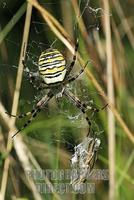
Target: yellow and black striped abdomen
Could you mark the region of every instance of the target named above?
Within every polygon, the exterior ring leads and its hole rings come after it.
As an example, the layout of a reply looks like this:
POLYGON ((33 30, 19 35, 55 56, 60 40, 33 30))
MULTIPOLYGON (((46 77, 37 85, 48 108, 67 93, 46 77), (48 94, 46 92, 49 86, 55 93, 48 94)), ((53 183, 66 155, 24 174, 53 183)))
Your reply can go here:
POLYGON ((65 64, 66 64, 65 60, 63 56, 58 50, 54 49, 47 49, 46 51, 42 52, 39 58, 38 64, 39 70, 40 75, 41 75, 47 85, 48 84, 55 83, 63 81, 64 78, 66 73, 66 68, 65 64))

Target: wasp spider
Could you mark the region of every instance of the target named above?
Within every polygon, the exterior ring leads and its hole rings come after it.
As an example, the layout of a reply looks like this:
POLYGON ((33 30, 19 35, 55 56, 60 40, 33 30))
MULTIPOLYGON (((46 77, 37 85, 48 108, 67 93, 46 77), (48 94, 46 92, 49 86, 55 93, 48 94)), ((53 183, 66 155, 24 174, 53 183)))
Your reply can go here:
POLYGON ((26 66, 24 60, 23 62, 25 69, 25 70, 28 74, 30 81, 38 90, 49 89, 47 95, 43 96, 37 104, 36 107, 29 112, 22 114, 18 116, 10 115, 18 118, 22 118, 29 115, 31 116, 29 120, 25 123, 23 127, 15 133, 12 137, 13 137, 18 133, 28 126, 37 115, 45 106, 51 98, 59 94, 65 95, 72 103, 81 110, 83 114, 84 114, 89 126, 89 133, 91 124, 90 120, 87 115, 86 112, 87 109, 91 109, 94 113, 99 111, 99 109, 88 106, 84 103, 80 101, 77 97, 67 89, 66 85, 79 77, 79 75, 83 73, 85 67, 87 66, 88 62, 86 62, 84 67, 80 70, 78 74, 71 76, 70 73, 71 72, 76 60, 76 55, 78 48, 78 40, 77 40, 73 57, 73 60, 69 66, 66 65, 66 61, 63 55, 56 49, 54 49, 50 48, 45 51, 42 52, 39 58, 38 63, 38 71, 36 72, 31 72, 26 66), (35 84, 38 83, 38 85, 35 84))

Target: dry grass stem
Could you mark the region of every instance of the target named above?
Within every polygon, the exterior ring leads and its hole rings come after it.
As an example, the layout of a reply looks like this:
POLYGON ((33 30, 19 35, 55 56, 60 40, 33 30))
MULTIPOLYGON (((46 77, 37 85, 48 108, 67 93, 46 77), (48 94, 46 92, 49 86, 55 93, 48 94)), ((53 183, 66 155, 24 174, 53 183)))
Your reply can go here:
POLYGON ((119 15, 120 19, 121 20, 124 31, 127 35, 131 45, 134 50, 134 36, 131 30, 131 28, 127 19, 125 16, 121 6, 118 0, 112 0, 118 15, 119 15))
MULTIPOLYGON (((95 95, 93 98, 95 105, 102 104, 109 104, 104 111, 91 118, 93 129, 106 142, 108 137, 108 145, 104 146, 103 151, 104 157, 99 154, 99 159, 105 167, 109 167, 108 174, 108 188, 105 188, 105 182, 101 179, 101 188, 95 192, 94 196, 98 195, 100 191, 104 190, 104 197, 109 194, 109 200, 120 198, 125 194, 128 199, 132 199, 132 194, 127 191, 133 186, 134 181, 131 175, 132 171, 132 164, 134 157, 134 151, 131 149, 134 142, 134 135, 130 129, 133 127, 132 120, 133 109, 132 88, 133 81, 131 72, 133 63, 132 56, 132 49, 134 49, 133 15, 130 1, 125 4, 121 4, 120 0, 105 0, 92 4, 90 0, 82 1, 73 0, 69 1, 58 1, 50 3, 42 3, 37 0, 26 0, 16 13, 13 13, 18 7, 10 2, 2 2, 1 11, 1 25, 6 22, 6 26, 0 31, 1 57, 1 69, 0 92, 2 101, 9 106, 13 95, 13 100, 11 112, 12 115, 17 115, 20 94, 22 82, 24 66, 22 60, 26 60, 26 63, 34 73, 34 65, 38 65, 37 60, 38 54, 43 51, 44 46, 56 47, 63 44, 65 50, 62 50, 67 64, 75 61, 75 51, 77 56, 76 63, 70 76, 78 72, 79 68, 83 68, 88 59, 90 59, 89 65, 84 70, 86 78, 81 86, 81 80, 79 86, 72 89, 79 93, 78 96, 84 98, 85 103, 90 103, 95 92, 100 96, 95 95), (13 68, 17 68, 16 84, 13 90, 13 85, 12 74, 14 76, 13 68), (76 39, 79 40, 79 51, 76 52, 76 39), (21 17, 26 11, 25 22, 20 21, 21 17), (24 26, 24 32, 15 28, 20 26, 24 26), (17 51, 13 51, 13 47, 20 48, 21 43, 21 50, 17 51), (19 59, 18 67, 16 67, 16 55, 19 59), (49 41, 54 37, 55 41, 49 45, 49 41), (101 127, 107 132, 102 135, 101 127), (82 88, 84 83, 87 85, 86 90, 82 88), (116 144, 115 134, 117 134, 118 143, 116 144), (11 21, 7 19, 8 13, 11 17, 11 21), (7 80, 2 76, 5 71, 7 80), (121 111, 117 111, 116 104, 121 111), (34 11, 32 19, 32 7, 34 11), (60 12, 56 11, 58 7, 60 12), (130 13, 126 13, 125 11, 130 11, 130 13), (20 33, 23 37, 20 39, 20 33), (54 42, 59 40, 58 44, 54 42), (8 87, 2 87, 6 84, 8 87), (123 6, 126 5, 127 10, 123 6), (108 90, 106 92, 103 87, 108 90), (108 152, 108 160, 106 157, 108 152), (123 151, 123 156, 120 155, 123 151), (124 167, 122 167, 125 161, 124 167)), ((69 161, 74 146, 81 138, 86 129, 83 126, 86 119, 82 120, 79 113, 74 115, 76 109, 66 103, 68 99, 64 99, 60 106, 56 107, 53 99, 49 106, 43 107, 51 117, 47 117, 44 124, 43 112, 38 120, 30 125, 28 131, 32 133, 32 137, 23 137, 20 133, 12 140, 13 133, 18 131, 15 125, 16 119, 23 117, 11 117, 5 113, 6 110, 0 100, 0 122, 2 126, 0 129, 0 164, 2 172, 0 186, 0 200, 23 198, 22 195, 26 198, 37 200, 49 199, 58 200, 72 198, 74 199, 81 198, 81 194, 71 194, 72 191, 64 195, 57 190, 57 186, 63 184, 67 184, 65 176, 64 183, 57 178, 53 179, 53 174, 48 174, 46 169, 65 170, 70 168, 69 161), (62 110, 58 118, 56 114, 57 109, 62 110), (84 131, 76 133, 83 127, 84 131), (11 194, 9 198, 9 190, 11 194)), ((30 103, 37 101, 45 94, 45 90, 40 91, 33 87, 33 98, 30 103)), ((20 130, 22 130, 33 115, 33 110, 29 116, 21 114, 25 117, 20 122, 25 121, 20 130)), ((30 79, 37 87, 41 84, 39 75, 38 80, 34 79, 30 79)), ((26 80, 24 91, 28 92, 29 88, 26 80)), ((83 198, 90 199, 90 194, 83 194, 83 198)), ((86 159, 87 164, 91 158, 86 159)), ((65 188, 65 194, 69 188, 65 188)), ((28 75, 26 72, 26 79, 28 75)))
MULTIPOLYGON (((102 88, 89 69, 85 68, 87 69, 85 71, 89 79, 90 79, 97 90, 102 96, 104 100, 104 101, 108 103, 108 106, 112 111, 115 117, 122 128, 130 140, 134 143, 134 137, 132 133, 127 126, 121 117, 119 113, 115 107, 109 99, 102 88)), ((62 29, 58 27, 58 30, 55 26, 52 20, 50 19, 54 19, 51 17, 51 18, 46 15, 46 12, 45 12, 43 7, 40 6, 36 0, 28 0, 34 7, 38 9, 39 13, 40 12, 44 19, 46 21, 50 28, 55 34, 68 48, 73 54, 74 52, 74 46, 67 41, 70 41, 65 38, 64 37, 61 32, 58 31, 62 29)), ((85 63, 85 62, 78 54, 78 58, 83 67, 85 63)), ((60 27, 62 26, 60 25, 59 25, 60 27)), ((65 30, 64 31, 65 33, 65 30)))
POLYGON ((26 8, 26 1, 25 4, 24 2, 22 6, 21 6, 13 17, 4 28, 0 33, 0 46, 1 44, 5 38, 11 30, 16 24, 18 21, 22 16, 25 12, 26 8))
POLYGON ((70 37, 64 29, 56 19, 46 11, 46 9, 39 5, 37 1, 35 0, 28 0, 28 2, 30 2, 41 14, 43 18, 47 23, 52 31, 56 34, 59 39, 60 37, 60 39, 68 48, 73 54, 74 50, 74 49, 70 43, 71 40, 70 37))
MULTIPOLYGON (((24 172, 27 173, 27 170, 32 170, 32 167, 29 161, 29 159, 27 155, 27 148, 23 141, 22 142, 21 136, 17 137, 16 137, 14 141, 14 146, 19 159, 22 165, 24 172)), ((8 174, 10 162, 10 157, 8 156, 5 160, 3 173, 1 185, 0 198, 0 200, 5 200, 5 193, 7 184, 8 174)), ((8 131, 12 129, 16 131, 17 131, 16 127, 15 127, 9 123, 8 123, 10 119, 5 113, 5 111, 6 111, 0 101, 0 120, 6 129, 8 131)), ((42 200, 42 199, 36 188, 34 183, 32 179, 30 179, 27 175, 26 177, 28 182, 31 190, 33 194, 35 200, 42 200)))
MULTIPOLYGON (((29 31, 30 27, 31 15, 32 11, 32 7, 29 3, 27 7, 27 8, 25 24, 23 38, 21 51, 19 64, 17 78, 15 90, 14 95, 12 110, 12 113, 16 114, 17 110, 19 97, 21 84, 23 69, 22 61, 25 57, 25 55, 28 39, 29 31)), ((7 183, 9 167, 10 163, 10 160, 8 156, 5 160, 4 165, 4 170, 2 178, 1 189, 1 199, 4 200, 5 198, 6 187, 7 183)), ((13 129, 14 128, 10 128, 13 127, 15 123, 15 118, 11 118, 10 121, 10 127, 8 136, 7 145, 7 152, 9 153, 11 151, 12 147, 11 133, 13 129)))
MULTIPOLYGON (((33 168, 38 170, 39 171, 42 169, 28 148, 24 143, 21 137, 21 135, 19 135, 15 138, 14 143, 14 147, 15 149, 19 159, 21 163, 23 168, 26 175, 26 177, 31 187, 31 190, 35 196, 38 196, 34 199, 39 199, 39 195, 37 189, 34 185, 34 183, 32 179, 29 179, 28 174, 27 175, 28 170, 31 171, 33 170, 33 168), (37 195, 36 194, 37 192, 37 195)), ((11 129, 11 127, 15 130, 13 131, 17 131, 16 127, 11 126, 8 122, 11 119, 5 114, 5 110, 6 111, 0 101, 0 120, 6 129, 9 130, 11 129)), ((52 184, 46 176, 45 179, 44 177, 45 182, 51 190, 51 191, 55 191, 53 190, 53 186, 52 184)), ((53 192, 53 194, 57 200, 61 200, 61 199, 57 193, 55 192, 53 192)), ((2 200, 2 198, 0 198, 0 200, 2 200)), ((0 197, 2 197, 1 195, 0 197)), ((10 165, 10 162, 9 163, 10 165)))
MULTIPOLYGON (((110 200, 114 200, 115 198, 115 122, 113 113, 108 108, 108 139, 109 143, 108 147, 109 161, 109 198, 110 200)), ((113 72, 112 65, 113 67, 112 60, 112 50, 111 35, 110 20, 110 16, 108 15, 104 15, 104 25, 106 41, 106 49, 107 67, 107 91, 109 100, 111 101, 114 106, 114 93, 113 76, 113 72)), ((108 13, 110 13, 109 6, 109 1, 107 1, 103 0, 104 8, 108 13)))
MULTIPOLYGON (((95 48, 90 38, 86 28, 82 17, 80 11, 79 7, 78 2, 77 0, 71 0, 72 5, 74 10, 77 17, 77 22, 79 26, 79 28, 83 37, 85 43, 85 47, 86 47, 88 54, 89 52, 90 57, 94 64, 94 66, 96 70, 98 73, 99 74, 103 74, 100 71, 100 62, 97 55, 95 48)), ((103 81, 104 81, 103 78, 104 77, 101 77, 103 81)), ((89 0, 87 2, 88 5, 89 1, 89 0)))

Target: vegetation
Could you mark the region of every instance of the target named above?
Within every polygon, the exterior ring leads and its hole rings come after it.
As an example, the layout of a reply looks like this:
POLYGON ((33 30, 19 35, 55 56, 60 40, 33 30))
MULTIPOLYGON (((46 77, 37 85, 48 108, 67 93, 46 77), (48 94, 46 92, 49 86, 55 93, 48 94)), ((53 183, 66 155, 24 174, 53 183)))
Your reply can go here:
POLYGON ((82 0, 49 0, 39 1, 35 0, 21 1, 1 1, 0 2, 0 184, 0 200, 16 200, 67 199, 109 199, 128 200, 133 198, 134 194, 133 190, 134 182, 132 175, 134 171, 132 164, 134 159, 134 149, 133 151, 134 137, 132 131, 134 128, 133 120, 134 104, 134 92, 133 88, 134 82, 134 71, 133 67, 134 61, 133 57, 134 41, 133 14, 133 1, 113 0, 109 1, 101 0, 96 1, 82 0), (83 194, 71 192, 71 189, 64 192, 64 187, 59 191, 47 192, 41 190, 48 186, 52 190, 62 183, 70 183, 69 179, 66 180, 58 178, 51 178, 42 174, 48 169, 52 172, 66 172, 71 169, 70 160, 74 152, 74 147, 83 141, 87 133, 87 126, 86 121, 80 111, 71 104, 69 100, 64 97, 58 99, 54 98, 43 110, 27 128, 12 139, 11 136, 20 128, 24 125, 28 118, 18 119, 11 117, 5 113, 6 111, 15 115, 18 113, 24 113, 31 110, 45 93, 38 91, 31 85, 21 60, 25 60, 27 65, 31 70, 36 71, 37 67, 38 58, 42 50, 52 47, 61 51, 67 60, 67 64, 71 63, 74 51, 75 43, 78 37, 79 43, 77 62, 72 73, 77 74, 87 61, 90 61, 82 75, 75 81, 68 86, 71 91, 84 102, 91 106, 102 107, 108 103, 108 107, 91 117, 92 127, 96 135, 95 136, 101 140, 101 147, 98 153, 98 159, 95 164, 95 177, 88 181, 91 187, 95 185, 95 189, 92 193, 86 192, 83 194), (107 168, 109 172, 109 177, 107 181, 107 168))

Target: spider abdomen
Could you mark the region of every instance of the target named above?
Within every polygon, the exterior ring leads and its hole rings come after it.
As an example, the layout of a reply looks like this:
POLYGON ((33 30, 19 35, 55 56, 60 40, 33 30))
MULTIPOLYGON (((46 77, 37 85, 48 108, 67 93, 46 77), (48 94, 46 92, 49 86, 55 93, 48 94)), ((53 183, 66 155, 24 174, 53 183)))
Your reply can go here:
POLYGON ((42 52, 39 58, 38 64, 39 72, 41 76, 47 85, 48 84, 60 82, 62 82, 65 76, 66 72, 66 68, 65 64, 66 64, 65 60, 63 56, 58 50, 54 49, 47 49, 47 50, 42 52))

